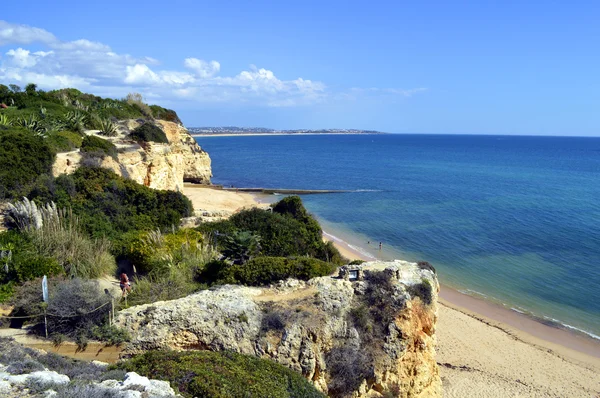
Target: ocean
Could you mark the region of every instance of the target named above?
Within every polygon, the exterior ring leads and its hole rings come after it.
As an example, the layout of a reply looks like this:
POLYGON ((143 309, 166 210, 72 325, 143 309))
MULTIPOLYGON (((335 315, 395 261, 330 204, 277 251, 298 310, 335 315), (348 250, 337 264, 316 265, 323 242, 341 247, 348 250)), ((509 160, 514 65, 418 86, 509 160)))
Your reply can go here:
POLYGON ((504 136, 416 135, 305 135, 285 136, 197 137, 197 141, 211 156, 215 184, 249 187, 349 190, 353 192, 302 196, 306 207, 318 218, 326 232, 374 258, 428 261, 437 268, 441 283, 470 295, 478 296, 549 323, 557 323, 600 340, 600 138, 504 136))

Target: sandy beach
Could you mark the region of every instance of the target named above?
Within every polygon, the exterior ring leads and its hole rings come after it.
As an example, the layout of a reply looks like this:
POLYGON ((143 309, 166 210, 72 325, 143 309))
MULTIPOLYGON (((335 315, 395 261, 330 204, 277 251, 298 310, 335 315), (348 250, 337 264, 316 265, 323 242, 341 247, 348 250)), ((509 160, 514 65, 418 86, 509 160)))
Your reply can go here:
MULTIPOLYGON (((600 397, 600 342, 572 332, 546 325, 505 308, 461 293, 443 285, 440 292, 439 315, 436 333, 437 339, 437 357, 446 397, 600 397)), ((184 192, 192 201, 195 208, 216 211, 222 210, 233 212, 249 207, 269 203, 269 198, 260 199, 250 194, 186 186, 184 192)), ((373 260, 342 241, 335 240, 331 235, 325 234, 325 239, 333 241, 344 257, 351 259, 373 260)))
MULTIPOLYGON (((576 333, 546 325, 497 305, 466 295, 442 285, 440 290, 439 315, 436 332, 437 340, 437 361, 439 365, 444 389, 444 397, 600 397, 600 342, 576 333)), ((346 244, 329 238, 346 258, 353 259, 373 260, 346 244)))
POLYGON ((263 205, 260 198, 256 195, 250 193, 226 191, 201 185, 191 184, 185 184, 183 192, 191 201, 196 212, 202 210, 212 212, 219 212, 234 213, 244 208, 249 208, 263 205))

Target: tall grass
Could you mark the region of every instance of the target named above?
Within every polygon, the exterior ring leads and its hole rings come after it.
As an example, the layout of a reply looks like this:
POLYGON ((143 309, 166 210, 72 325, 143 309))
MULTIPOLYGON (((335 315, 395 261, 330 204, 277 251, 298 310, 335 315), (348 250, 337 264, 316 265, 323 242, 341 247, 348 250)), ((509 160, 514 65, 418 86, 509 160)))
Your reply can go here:
POLYGON ((78 217, 74 215, 71 209, 58 209, 53 202, 38 207, 34 202, 25 198, 21 201, 8 205, 8 213, 9 225, 30 236, 36 251, 41 255, 55 258, 64 269, 65 273, 72 277, 95 278, 116 272, 116 265, 114 257, 110 253, 110 242, 104 238, 92 240, 82 231, 78 217))
POLYGON ((97 278, 104 275, 115 273, 116 269, 115 259, 110 253, 110 242, 105 238, 91 240, 81 230, 78 217, 73 214, 71 209, 66 210, 59 210, 54 214, 45 215, 41 228, 30 230, 30 234, 37 249, 41 254, 55 258, 63 267, 66 274, 72 277, 89 278, 97 278))

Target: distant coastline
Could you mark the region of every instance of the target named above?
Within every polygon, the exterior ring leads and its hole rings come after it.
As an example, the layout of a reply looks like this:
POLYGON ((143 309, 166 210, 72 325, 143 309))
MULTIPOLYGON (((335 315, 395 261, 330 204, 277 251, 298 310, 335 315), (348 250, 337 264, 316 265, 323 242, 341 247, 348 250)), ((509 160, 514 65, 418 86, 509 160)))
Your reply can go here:
POLYGON ((350 129, 320 129, 316 130, 306 129, 284 130, 278 130, 265 128, 261 128, 226 126, 228 127, 188 127, 188 130, 192 136, 206 137, 207 136, 256 136, 279 135, 332 135, 385 134, 389 133, 370 130, 350 129))

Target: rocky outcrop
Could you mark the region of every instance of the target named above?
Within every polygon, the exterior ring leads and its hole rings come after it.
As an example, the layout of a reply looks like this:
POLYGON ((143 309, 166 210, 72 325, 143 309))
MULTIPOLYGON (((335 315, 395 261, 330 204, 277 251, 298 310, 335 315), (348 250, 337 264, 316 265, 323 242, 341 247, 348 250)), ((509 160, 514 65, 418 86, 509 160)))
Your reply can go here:
MULTIPOLYGON (((53 176, 72 173, 82 164, 110 169, 119 175, 133 180, 151 188, 157 189, 182 191, 184 182, 209 184, 211 176, 211 161, 209 156, 197 143, 184 127, 175 123, 160 120, 156 122, 163 130, 169 140, 168 144, 151 142, 137 143, 128 139, 127 134, 140 124, 136 121, 131 120, 120 123, 119 132, 118 137, 100 137, 112 141, 118 149, 118 155, 117 159, 107 156, 101 157, 87 155, 78 151, 59 153, 53 167, 53 176)), ((87 134, 96 134, 91 131, 87 134)))
POLYGON ((318 388, 331 396, 379 397, 383 396, 416 397, 441 396, 441 384, 435 357, 435 326, 437 318, 437 303, 438 281, 432 268, 402 261, 388 262, 370 262, 362 265, 362 277, 354 281, 341 278, 321 277, 306 282, 289 280, 267 288, 227 286, 205 291, 177 300, 134 307, 119 312, 116 324, 129 332, 134 337, 124 352, 131 354, 153 349, 200 350, 230 350, 274 360, 301 373, 318 388))

